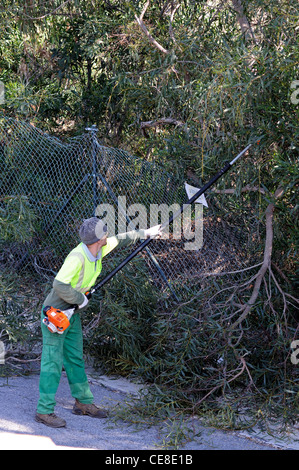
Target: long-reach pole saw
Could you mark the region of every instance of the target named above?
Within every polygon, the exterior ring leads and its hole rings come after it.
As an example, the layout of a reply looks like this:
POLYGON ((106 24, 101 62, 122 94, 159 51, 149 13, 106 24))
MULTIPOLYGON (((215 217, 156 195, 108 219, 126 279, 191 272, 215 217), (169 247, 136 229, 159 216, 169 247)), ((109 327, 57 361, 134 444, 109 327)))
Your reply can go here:
MULTIPOLYGON (((167 226, 171 224, 174 220, 182 214, 186 207, 186 206, 191 204, 195 201, 208 189, 215 184, 217 180, 221 178, 241 156, 254 144, 250 144, 239 153, 233 160, 229 162, 213 177, 195 194, 184 204, 180 208, 170 219, 161 226, 161 231, 167 226)), ((100 289, 108 282, 126 265, 150 244, 153 238, 148 238, 141 243, 138 247, 113 270, 104 278, 97 284, 95 285, 87 295, 89 299, 94 293, 100 289)), ((256 142, 259 143, 259 140, 256 142)))
MULTIPOLYGON (((168 221, 161 225, 161 230, 172 223, 174 220, 182 214, 186 207, 194 202, 221 178, 233 165, 250 147, 256 143, 259 144, 261 137, 253 143, 249 144, 232 160, 226 163, 224 167, 214 176, 195 194, 184 204, 180 208, 168 221)), ((77 310, 78 306, 72 306, 67 312, 63 312, 52 307, 44 307, 44 313, 45 317, 44 322, 48 327, 50 331, 62 334, 69 325, 69 320, 73 313, 77 310), (61 317, 58 321, 58 316, 61 317)), ((134 258, 152 242, 153 238, 147 238, 129 255, 114 269, 104 278, 91 289, 90 292, 86 293, 87 298, 90 299, 94 293, 103 287, 108 282, 134 258)))

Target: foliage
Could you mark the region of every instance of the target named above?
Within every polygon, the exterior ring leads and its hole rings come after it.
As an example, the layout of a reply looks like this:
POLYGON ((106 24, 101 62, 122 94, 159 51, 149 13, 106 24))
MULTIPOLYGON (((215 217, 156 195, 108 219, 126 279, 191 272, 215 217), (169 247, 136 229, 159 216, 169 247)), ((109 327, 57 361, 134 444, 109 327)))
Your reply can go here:
POLYGON ((0 237, 1 241, 5 241, 28 242, 32 240, 34 229, 35 215, 30 205, 27 197, 23 196, 5 196, 0 202, 0 237))

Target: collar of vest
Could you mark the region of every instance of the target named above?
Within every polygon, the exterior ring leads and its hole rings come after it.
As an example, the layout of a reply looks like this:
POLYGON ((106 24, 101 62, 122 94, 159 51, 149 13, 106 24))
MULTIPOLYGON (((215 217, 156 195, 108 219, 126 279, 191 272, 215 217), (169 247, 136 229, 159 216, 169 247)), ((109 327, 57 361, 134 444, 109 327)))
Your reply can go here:
POLYGON ((82 245, 85 255, 88 257, 89 261, 93 262, 97 262, 97 261, 101 260, 102 256, 102 248, 95 258, 88 248, 83 242, 82 245))

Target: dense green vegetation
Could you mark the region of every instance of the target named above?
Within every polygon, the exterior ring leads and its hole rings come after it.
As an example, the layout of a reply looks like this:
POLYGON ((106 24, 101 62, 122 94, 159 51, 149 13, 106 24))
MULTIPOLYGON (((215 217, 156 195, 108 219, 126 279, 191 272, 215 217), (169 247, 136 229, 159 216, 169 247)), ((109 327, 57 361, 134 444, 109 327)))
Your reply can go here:
MULTIPOLYGON (((298 243, 298 218, 296 194, 298 179, 298 59, 298 3, 294 0, 182 0, 123 1, 111 0, 37 1, 0 1, 0 79, 5 85, 5 103, 0 107, 2 114, 27 121, 62 138, 81 134, 87 125, 96 124, 99 130, 98 137, 107 145, 124 149, 149 161, 156 161, 174 175, 183 170, 188 181, 201 185, 253 139, 262 136, 261 142, 218 186, 223 218, 257 227, 255 249, 263 263, 236 303, 237 314, 229 324, 220 314, 203 316, 201 295, 180 306, 157 302, 155 289, 147 281, 148 275, 138 263, 124 272, 117 283, 113 281, 90 308, 86 320, 86 343, 92 353, 105 360, 109 372, 137 375, 155 385, 149 409, 172 409, 176 405, 189 412, 212 411, 228 426, 238 425, 233 418, 241 403, 237 396, 242 389, 253 409, 253 422, 272 406, 287 420, 293 420, 298 402, 298 366, 291 362, 291 344, 298 334, 296 258, 298 243), (100 309, 103 315, 94 322, 100 309)), ((26 199, 11 199, 0 189, 0 235, 2 239, 18 242, 36 220, 28 210, 26 199), (16 234, 14 222, 25 228, 16 234)), ((10 316, 6 276, 2 276, 0 321, 10 316)))

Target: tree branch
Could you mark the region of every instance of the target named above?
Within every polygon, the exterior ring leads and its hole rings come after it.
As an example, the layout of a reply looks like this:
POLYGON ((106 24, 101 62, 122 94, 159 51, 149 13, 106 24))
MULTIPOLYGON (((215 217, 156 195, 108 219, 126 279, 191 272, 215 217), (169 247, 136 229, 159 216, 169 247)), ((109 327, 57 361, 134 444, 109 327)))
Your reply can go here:
POLYGON ((251 36, 251 38, 256 44, 257 42, 249 22, 244 12, 243 6, 241 0, 232 0, 233 7, 237 14, 237 20, 240 26, 241 30, 244 35, 245 39, 249 40, 249 36, 251 36))
MULTIPOLYGON (((177 127, 181 127, 185 126, 185 122, 170 118, 161 118, 161 119, 149 121, 141 122, 140 127, 141 130, 146 138, 150 137, 149 136, 146 131, 146 129, 151 128, 155 128, 159 126, 166 125, 173 125, 177 127)), ((187 133, 188 132, 189 128, 186 128, 187 133)))
MULTIPOLYGON (((265 194, 266 192, 264 189, 256 186, 250 187, 252 186, 247 185, 241 189, 241 192, 260 192, 261 194, 265 194)), ((235 188, 229 188, 227 189, 221 190, 215 189, 211 191, 218 194, 233 194, 237 191, 236 190, 235 188)))
MULTIPOLYGON (((248 302, 243 308, 243 313, 239 317, 229 328, 230 332, 236 328, 247 316, 251 309, 254 305, 257 299, 260 289, 262 281, 266 272, 271 266, 271 261, 273 242, 273 217, 275 205, 272 201, 268 206, 265 212, 266 218, 266 237, 264 253, 264 257, 262 265, 257 274, 255 278, 255 282, 251 296, 248 302)), ((280 197, 283 193, 283 188, 278 188, 273 196, 276 198, 280 197)))
POLYGON ((181 5, 182 4, 178 4, 172 9, 170 17, 169 30, 169 34, 173 42, 176 44, 176 40, 174 34, 172 24, 175 13, 177 10, 181 5))
POLYGON ((186 124, 182 121, 180 121, 170 118, 161 118, 161 119, 149 121, 141 122, 140 128, 143 129, 148 128, 157 127, 160 125, 167 125, 169 124, 177 126, 183 126, 186 124))
POLYGON ((55 9, 39 17, 31 17, 31 16, 24 13, 24 17, 25 16, 31 20, 38 20, 43 19, 54 14, 59 10, 69 3, 72 0, 67 0, 64 2, 55 9))
MULTIPOLYGON (((244 371, 246 368, 246 363, 243 357, 239 357, 240 360, 242 365, 241 369, 235 376, 226 381, 227 384, 235 380, 241 375, 242 375, 244 371)), ((201 399, 196 403, 197 406, 205 400, 205 399, 219 388, 223 386, 225 384, 223 383, 219 383, 221 384, 217 385, 211 390, 201 399)))
POLYGON ((143 21, 143 18, 146 11, 150 3, 150 0, 147 0, 147 1, 144 7, 140 16, 138 16, 135 12, 135 18, 138 24, 143 32, 152 44, 159 50, 165 54, 168 54, 169 51, 162 46, 162 45, 158 43, 150 33, 147 28, 143 21))

